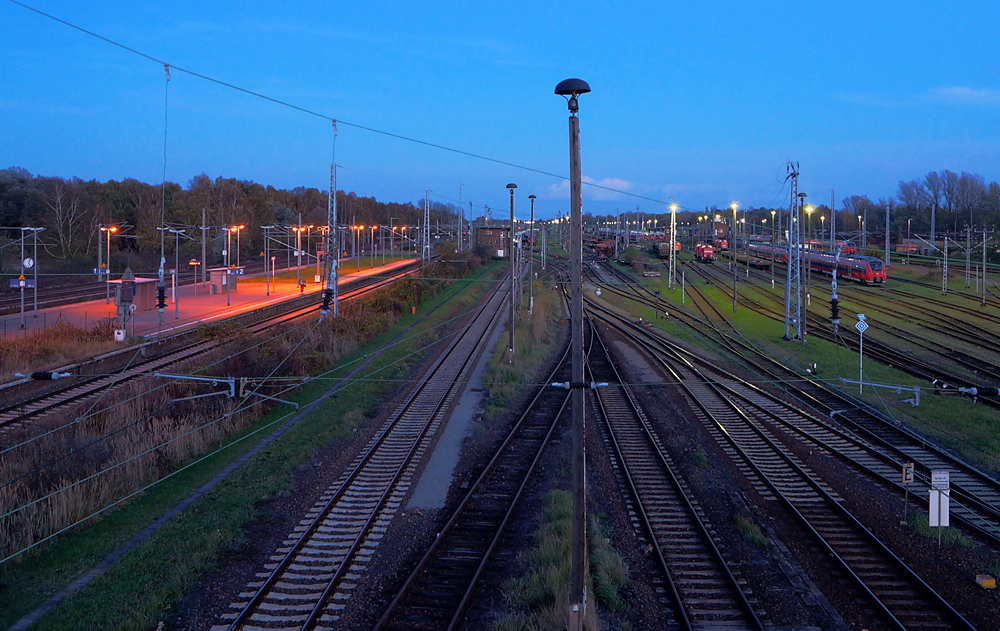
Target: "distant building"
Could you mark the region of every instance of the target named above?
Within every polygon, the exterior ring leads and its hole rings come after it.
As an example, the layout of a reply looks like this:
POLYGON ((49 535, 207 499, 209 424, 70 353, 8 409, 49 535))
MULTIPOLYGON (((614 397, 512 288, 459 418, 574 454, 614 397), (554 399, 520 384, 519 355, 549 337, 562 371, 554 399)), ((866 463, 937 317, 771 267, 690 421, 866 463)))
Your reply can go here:
POLYGON ((491 257, 502 258, 508 256, 509 237, 510 231, 508 227, 477 227, 475 230, 475 242, 477 246, 483 246, 487 251, 491 257))

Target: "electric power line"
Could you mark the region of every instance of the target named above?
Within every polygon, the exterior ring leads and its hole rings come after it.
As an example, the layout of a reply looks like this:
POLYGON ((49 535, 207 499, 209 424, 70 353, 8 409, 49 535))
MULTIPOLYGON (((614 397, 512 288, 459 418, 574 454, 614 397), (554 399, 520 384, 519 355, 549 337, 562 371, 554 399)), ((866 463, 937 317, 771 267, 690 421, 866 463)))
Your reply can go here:
MULTIPOLYGON (((372 133, 452 153, 562 180, 570 181, 569 177, 549 172, 539 169, 439 144, 410 137, 347 121, 312 110, 187 69, 174 65, 57 17, 16 0, 8 0, 9 2, 78 31, 151 61, 197 78, 322 119, 372 133)), ((582 185, 668 206, 671 202, 624 191, 592 182, 581 181, 582 185)), ((679 206, 683 210, 695 211, 695 209, 679 206)))

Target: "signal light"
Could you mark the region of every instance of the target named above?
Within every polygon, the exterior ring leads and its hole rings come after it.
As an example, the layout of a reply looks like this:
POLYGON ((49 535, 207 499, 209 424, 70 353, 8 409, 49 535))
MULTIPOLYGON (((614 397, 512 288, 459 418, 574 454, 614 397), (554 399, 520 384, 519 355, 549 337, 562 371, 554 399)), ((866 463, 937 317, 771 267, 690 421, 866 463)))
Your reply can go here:
POLYGON ((839 300, 836 298, 832 298, 830 302, 831 321, 835 323, 839 323, 839 300))
POLYGON ((165 311, 166 306, 166 302, 165 287, 161 286, 157 288, 157 298, 156 302, 158 311, 162 312, 165 311))
POLYGON ((329 314, 330 312, 331 305, 333 294, 332 290, 328 288, 323 293, 323 300, 321 308, 321 313, 324 315, 329 314))

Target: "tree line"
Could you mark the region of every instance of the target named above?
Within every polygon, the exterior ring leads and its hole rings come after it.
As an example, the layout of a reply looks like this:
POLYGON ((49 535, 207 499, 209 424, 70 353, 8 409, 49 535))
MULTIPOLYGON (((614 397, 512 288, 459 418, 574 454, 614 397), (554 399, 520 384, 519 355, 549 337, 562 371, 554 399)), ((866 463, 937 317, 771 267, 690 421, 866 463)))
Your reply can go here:
MULTIPOLYGON (((130 230, 111 241, 113 260, 125 257, 148 264, 160 254, 160 226, 189 227, 185 232, 197 241, 185 240, 179 252, 184 256, 200 256, 202 209, 206 210, 210 256, 217 262, 225 245, 225 226, 246 225, 239 238, 241 254, 251 257, 263 249, 264 234, 261 225, 291 226, 300 224, 318 226, 327 224, 328 191, 310 187, 281 189, 247 180, 197 175, 184 186, 177 183, 149 184, 132 178, 104 181, 34 175, 21 167, 0 170, 0 247, 2 271, 7 271, 20 256, 11 245, 19 239, 21 227, 40 227, 39 242, 45 256, 60 263, 66 269, 82 269, 95 267, 101 225, 130 226, 130 230)), ((336 192, 340 224, 377 225, 413 225, 423 221, 422 200, 416 204, 379 201, 350 192, 336 192)), ((431 203, 431 223, 453 221, 457 210, 450 205, 431 203)), ((174 254, 174 237, 167 234, 165 253, 174 254)))
MULTIPOLYGON (((836 224, 838 236, 860 232, 862 220, 867 222, 866 232, 884 234, 886 208, 889 212, 889 228, 895 240, 908 234, 935 235, 936 240, 946 233, 962 235, 968 227, 976 230, 1000 228, 1000 184, 991 181, 988 185, 980 174, 945 170, 938 172, 932 171, 920 178, 899 181, 895 195, 874 201, 866 195, 851 195, 842 199, 841 208, 836 211, 836 224)), ((787 204, 782 207, 762 207, 739 209, 738 218, 747 218, 748 232, 769 231, 779 215, 787 222, 787 204)), ((681 224, 697 224, 700 217, 715 218, 731 221, 732 209, 713 205, 702 211, 678 211, 676 220, 681 224)), ((623 212, 631 230, 633 221, 656 220, 656 228, 661 229, 669 226, 670 213, 640 211, 623 212)), ((830 227, 832 212, 828 204, 818 204, 812 214, 812 226, 815 234, 830 227)), ((615 222, 615 215, 588 216, 587 221, 615 222)))

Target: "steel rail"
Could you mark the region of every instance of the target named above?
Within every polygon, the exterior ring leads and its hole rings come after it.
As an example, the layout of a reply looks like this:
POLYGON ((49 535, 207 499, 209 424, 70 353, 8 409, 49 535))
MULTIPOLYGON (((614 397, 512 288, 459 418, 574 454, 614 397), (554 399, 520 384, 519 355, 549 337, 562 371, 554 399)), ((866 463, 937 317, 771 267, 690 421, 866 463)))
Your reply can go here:
MULTIPOLYGON (((452 343, 436 360, 419 384, 404 402, 363 454, 358 459, 331 496, 316 513, 302 533, 227 627, 231 631, 244 627, 274 589, 283 576, 338 504, 388 443, 406 415, 432 385, 439 386, 433 378, 461 345, 470 343, 469 332, 483 328, 487 331, 498 316, 499 308, 487 314, 487 309, 501 293, 502 285, 498 285, 494 292, 476 312, 452 343), (485 314, 489 315, 485 327, 479 327, 480 319, 485 314)), ((406 438, 410 445, 405 455, 401 457, 392 478, 385 486, 364 524, 357 532, 353 542, 334 572, 301 626, 304 631, 313 627, 319 622, 331 594, 350 566, 350 560, 357 554, 391 494, 395 492, 398 482, 426 435, 440 409, 449 400, 448 396, 470 360, 472 353, 468 353, 463 359, 450 384, 433 397, 433 411, 427 414, 423 426, 418 428, 413 438, 406 438)), ((479 339, 473 341, 474 348, 479 339)))
MULTIPOLYGON (((960 628, 972 630, 973 626, 894 554, 872 533, 852 515, 794 460, 716 386, 684 358, 676 358, 677 362, 694 375, 697 382, 715 393, 718 403, 728 409, 770 454, 770 458, 776 458, 784 463, 784 468, 792 472, 800 483, 807 485, 815 496, 825 502, 825 510, 848 527, 856 529, 857 535, 881 554, 910 585, 937 606, 940 614, 960 628)), ((757 458, 751 455, 734 434, 734 428, 728 427, 709 408, 707 403, 694 392, 687 379, 681 376, 671 364, 663 363, 694 405, 717 431, 716 436, 725 440, 744 462, 769 489, 772 494, 781 499, 786 507, 853 579, 897 629, 908 629, 897 616, 906 612, 894 612, 876 594, 824 536, 818 530, 812 520, 819 519, 817 514, 811 519, 799 509, 782 488, 762 467, 757 458)))
MULTIPOLYGON (((728 586, 727 590, 742 610, 746 627, 761 630, 766 627, 760 620, 700 517, 660 447, 654 439, 655 431, 646 419, 633 395, 618 372, 604 342, 590 319, 592 332, 605 356, 610 373, 607 377, 592 372, 593 381, 609 381, 609 388, 620 388, 624 398, 632 412, 647 446, 667 475, 663 476, 673 493, 681 498, 687 521, 693 525, 714 563, 717 570, 721 568, 724 579, 728 586)), ((607 410, 604 399, 606 395, 599 388, 594 395, 605 422, 613 446, 641 517, 655 549, 659 563, 666 574, 684 628, 689 630, 704 624, 718 623, 722 612, 709 609, 707 613, 712 614, 708 619, 696 619, 693 607, 699 604, 699 593, 694 593, 691 598, 682 597, 669 562, 665 559, 660 540, 646 509, 648 500, 640 493, 632 474, 630 460, 626 458, 617 435, 623 431, 620 427, 616 431, 612 416, 607 410)), ((729 619, 722 622, 729 628, 737 620, 729 619)), ((709 599, 717 600, 720 595, 714 592, 708 595, 709 599)), ((593 363, 588 361, 588 368, 593 370, 593 363)), ((658 491, 662 492, 664 487, 657 484, 658 491)), ((664 542, 673 546, 669 540, 664 542)))

